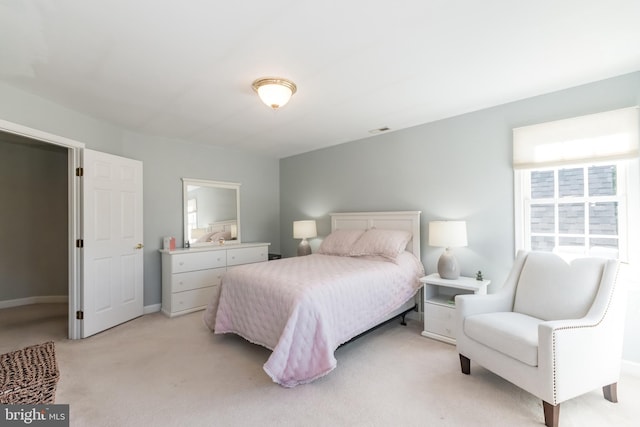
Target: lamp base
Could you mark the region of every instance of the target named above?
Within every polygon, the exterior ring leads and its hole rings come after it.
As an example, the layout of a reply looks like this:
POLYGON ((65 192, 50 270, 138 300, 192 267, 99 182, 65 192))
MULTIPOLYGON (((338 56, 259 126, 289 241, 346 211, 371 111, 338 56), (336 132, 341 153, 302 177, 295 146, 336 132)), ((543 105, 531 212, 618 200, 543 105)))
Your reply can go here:
POLYGON ((438 260, 437 268, 439 276, 444 279, 458 279, 460 275, 460 269, 456 259, 451 250, 448 247, 438 260))
POLYGON ((302 240, 298 246, 297 251, 297 256, 302 256, 309 255, 312 253, 311 248, 307 240, 306 239, 302 239, 302 240))

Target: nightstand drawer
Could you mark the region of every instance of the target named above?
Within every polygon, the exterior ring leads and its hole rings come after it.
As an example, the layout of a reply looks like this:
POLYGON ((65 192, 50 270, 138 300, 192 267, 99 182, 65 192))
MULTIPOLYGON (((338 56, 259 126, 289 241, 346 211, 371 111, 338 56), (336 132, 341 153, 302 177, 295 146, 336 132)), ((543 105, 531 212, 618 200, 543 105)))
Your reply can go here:
POLYGON ((226 265, 226 251, 222 250, 217 251, 197 252, 175 255, 171 257, 172 264, 172 272, 177 273, 223 267, 226 265))
POLYGON ((433 304, 426 302, 424 306, 425 316, 427 320, 454 321, 455 317, 455 306, 448 307, 438 304, 433 304))
POLYGON ((212 298, 218 294, 220 286, 212 286, 210 287, 175 293, 171 295, 172 304, 171 308, 173 312, 181 311, 205 306, 210 302, 212 298))
POLYGON ((450 322, 439 320, 435 320, 433 321, 428 321, 427 326, 425 330, 429 332, 435 333, 441 335, 451 338, 455 338, 455 322, 450 322))
POLYGON ((425 321, 425 330, 452 338, 455 338, 455 308, 434 304, 426 303, 424 307, 425 321))
POLYGON ((212 269, 193 271, 183 273, 173 274, 171 278, 171 289, 172 293, 179 292, 211 286, 216 286, 220 284, 222 277, 226 271, 225 267, 212 269))
POLYGON ((227 265, 229 266, 252 263, 258 262, 267 261, 268 257, 268 248, 265 246, 258 246, 260 247, 255 247, 232 249, 227 249, 227 265))

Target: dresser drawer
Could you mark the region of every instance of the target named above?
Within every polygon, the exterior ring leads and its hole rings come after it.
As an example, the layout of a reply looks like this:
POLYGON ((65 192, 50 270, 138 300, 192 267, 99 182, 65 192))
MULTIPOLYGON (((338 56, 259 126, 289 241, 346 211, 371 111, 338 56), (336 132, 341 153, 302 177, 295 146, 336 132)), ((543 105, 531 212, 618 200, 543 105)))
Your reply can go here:
POLYGON ((218 296, 220 285, 210 287, 186 291, 172 294, 171 299, 172 303, 171 308, 171 312, 176 312, 195 308, 204 307, 209 303, 214 296, 218 296))
POLYGON ((178 273, 197 270, 201 270, 222 267, 226 266, 226 251, 222 250, 217 251, 195 252, 175 255, 171 257, 172 259, 172 273, 178 273))
POLYGON ((223 266, 222 268, 204 270, 200 270, 182 273, 174 274, 171 277, 171 292, 174 293, 211 286, 215 286, 219 285, 226 270, 223 266))
POLYGON ((427 302, 424 306, 425 324, 425 330, 452 338, 455 338, 455 307, 448 307, 437 304, 432 304, 427 302))
POLYGON ((258 246, 256 247, 229 249, 227 251, 227 265, 230 266, 244 264, 267 261, 268 257, 268 246, 258 246))

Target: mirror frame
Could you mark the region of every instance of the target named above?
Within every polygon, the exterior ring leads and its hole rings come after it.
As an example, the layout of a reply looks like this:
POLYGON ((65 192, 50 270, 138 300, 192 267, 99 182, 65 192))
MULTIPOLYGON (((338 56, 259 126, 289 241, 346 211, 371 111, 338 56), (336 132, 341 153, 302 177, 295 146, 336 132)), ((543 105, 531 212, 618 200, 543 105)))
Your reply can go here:
MULTIPOLYGON (((236 212, 237 238, 234 240, 224 242, 224 245, 233 245, 241 243, 240 207, 240 183, 217 181, 200 179, 182 178, 183 184, 183 234, 183 243, 186 248, 187 238, 189 234, 188 229, 188 193, 187 189, 189 185, 193 185, 214 188, 228 189, 235 190, 236 200, 236 212)), ((201 242, 199 243, 191 243, 190 246, 193 247, 210 246, 219 245, 219 242, 201 242)))

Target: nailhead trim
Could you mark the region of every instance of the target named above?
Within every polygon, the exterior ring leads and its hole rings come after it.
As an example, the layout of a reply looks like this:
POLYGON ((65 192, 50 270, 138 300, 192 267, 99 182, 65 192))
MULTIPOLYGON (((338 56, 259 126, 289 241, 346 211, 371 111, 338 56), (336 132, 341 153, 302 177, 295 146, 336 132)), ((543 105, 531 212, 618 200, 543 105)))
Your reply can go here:
POLYGON ((617 285, 618 276, 620 268, 618 263, 615 275, 613 284, 605 311, 602 316, 598 321, 598 322, 592 325, 578 326, 568 326, 560 328, 554 330, 552 339, 553 369, 553 405, 557 405, 557 385, 556 362, 556 335, 558 331, 564 330, 575 329, 592 328, 597 326, 603 321, 607 314, 611 305, 613 295, 617 285))

